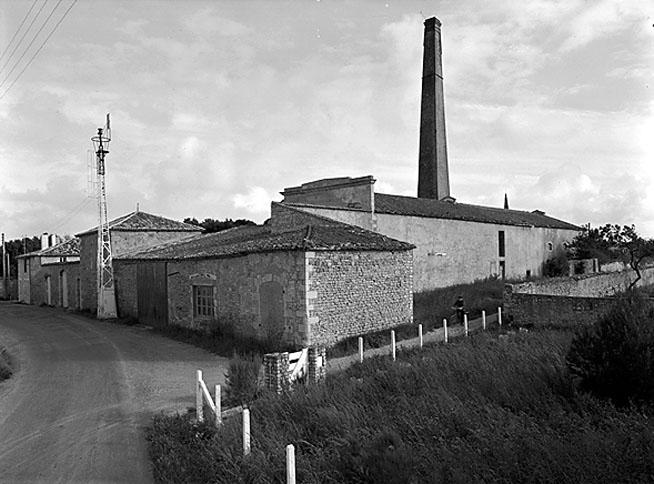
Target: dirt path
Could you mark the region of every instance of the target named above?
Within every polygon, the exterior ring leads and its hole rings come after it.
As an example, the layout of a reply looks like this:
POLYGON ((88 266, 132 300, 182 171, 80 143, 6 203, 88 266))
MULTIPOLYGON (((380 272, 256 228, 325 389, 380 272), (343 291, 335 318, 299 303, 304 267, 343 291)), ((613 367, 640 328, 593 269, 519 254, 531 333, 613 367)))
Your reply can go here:
POLYGON ((96 321, 55 309, 4 303, 0 303, 0 339, 14 358, 16 365, 14 377, 0 384, 0 482, 20 483, 93 482, 153 482, 143 430, 152 415, 160 411, 184 410, 194 404, 194 377, 196 369, 203 368, 207 384, 223 383, 227 360, 191 346, 164 338, 143 327, 130 327, 96 321))

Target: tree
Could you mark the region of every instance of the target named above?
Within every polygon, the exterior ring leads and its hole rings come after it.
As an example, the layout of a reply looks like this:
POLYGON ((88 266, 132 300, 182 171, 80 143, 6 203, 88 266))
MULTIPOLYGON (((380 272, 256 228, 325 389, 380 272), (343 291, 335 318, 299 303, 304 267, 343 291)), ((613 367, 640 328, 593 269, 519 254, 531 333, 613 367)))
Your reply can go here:
POLYGON ((629 289, 633 288, 641 278, 641 273, 640 271, 643 260, 650 257, 654 257, 654 239, 645 239, 638 235, 633 225, 620 227, 617 225, 607 225, 602 227, 604 238, 609 242, 611 246, 619 250, 623 255, 627 264, 636 272, 637 276, 635 280, 631 282, 629 289))
POLYGON ((229 229, 234 227, 248 225, 256 225, 252 220, 242 219, 233 220, 228 218, 222 221, 216 219, 206 218, 201 223, 195 218, 186 217, 182 222, 202 227, 204 229, 204 233, 213 233, 229 229))
POLYGON ((17 256, 22 254, 40 250, 41 248, 41 242, 40 237, 34 236, 30 238, 28 237, 21 239, 14 239, 6 242, 7 253, 10 255, 10 269, 9 271, 10 277, 17 277, 18 272, 17 267, 18 262, 16 258, 17 256))
POLYGON ((593 229, 588 223, 577 236, 565 246, 570 257, 578 259, 596 258, 601 262, 621 260, 635 271, 637 276, 635 280, 630 284, 629 289, 635 286, 641 278, 641 270, 643 261, 650 257, 654 257, 654 239, 647 240, 638 235, 634 226, 620 226, 616 224, 608 224, 593 229))

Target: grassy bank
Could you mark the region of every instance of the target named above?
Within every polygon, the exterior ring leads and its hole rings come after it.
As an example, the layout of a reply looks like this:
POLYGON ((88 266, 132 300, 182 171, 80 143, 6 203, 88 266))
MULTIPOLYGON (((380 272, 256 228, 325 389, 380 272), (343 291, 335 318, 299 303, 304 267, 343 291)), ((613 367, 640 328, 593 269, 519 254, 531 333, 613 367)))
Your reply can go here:
POLYGON ((241 455, 239 421, 227 422, 221 431, 193 424, 186 416, 158 417, 149 432, 150 450, 157 482, 284 482, 284 450, 286 443, 296 444, 298 483, 375 482, 652 482, 654 478, 654 426, 652 409, 617 410, 614 406, 577 391, 563 361, 573 335, 560 330, 513 335, 502 341, 490 334, 478 334, 468 340, 399 354, 397 363, 387 358, 373 358, 342 373, 328 377, 324 385, 302 388, 287 396, 266 395, 251 406, 253 453, 245 460, 241 455))

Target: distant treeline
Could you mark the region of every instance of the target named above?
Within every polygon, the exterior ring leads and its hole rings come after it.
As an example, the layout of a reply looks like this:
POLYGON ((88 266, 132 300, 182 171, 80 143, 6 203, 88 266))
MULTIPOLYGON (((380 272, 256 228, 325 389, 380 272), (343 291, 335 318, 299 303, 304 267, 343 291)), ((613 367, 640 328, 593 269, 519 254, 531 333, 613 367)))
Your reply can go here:
MULTIPOLYGON (((22 239, 17 239, 6 241, 6 249, 10 256, 10 277, 13 278, 17 277, 17 262, 16 257, 22 254, 40 250, 41 248, 41 241, 39 236, 30 237, 26 237, 22 239)), ((3 270, 0 270, 0 275, 4 276, 3 270)), ((3 269, 5 264, 1 264, 3 269)))
POLYGON ((222 221, 217 219, 205 218, 201 223, 195 218, 186 217, 182 222, 203 227, 205 233, 209 233, 218 232, 239 226, 248 225, 257 225, 253 221, 245 219, 239 219, 233 220, 228 218, 222 221))

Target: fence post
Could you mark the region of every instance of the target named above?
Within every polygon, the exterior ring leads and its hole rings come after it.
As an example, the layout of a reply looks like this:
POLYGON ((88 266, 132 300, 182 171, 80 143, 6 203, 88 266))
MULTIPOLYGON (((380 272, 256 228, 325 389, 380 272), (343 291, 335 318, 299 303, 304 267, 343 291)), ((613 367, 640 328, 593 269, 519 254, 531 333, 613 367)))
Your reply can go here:
POLYGON ((286 480, 287 484, 296 484, 295 461, 295 450, 293 444, 289 444, 286 448, 286 480))
POLYGON ((464 314, 464 331, 466 338, 469 334, 468 318, 467 314, 464 314))
POLYGON ((500 328, 502 325, 502 308, 500 307, 498 307, 498 322, 500 328))
POLYGON ((324 347, 315 347, 313 346, 308 348, 308 381, 311 383, 316 383, 324 379, 326 372, 326 351, 324 347))
POLYGON ((443 320, 444 338, 444 343, 448 343, 448 332, 447 319, 444 318, 443 320))
POLYGON ((202 380, 202 370, 197 370, 196 373, 196 416, 198 422, 203 422, 204 418, 203 417, 203 399, 202 390, 200 384, 202 380))
POLYGON ((359 359, 360 363, 363 363, 364 355, 364 346, 363 337, 359 336, 358 339, 358 345, 359 359))
POLYGON ((486 330, 486 314, 485 310, 482 310, 482 329, 485 330, 486 330))
POLYGON ((215 426, 218 427, 222 424, 222 419, 221 398, 221 389, 220 385, 215 385, 215 426))
POLYGON ((249 455, 251 450, 250 439, 250 412, 248 408, 243 409, 242 427, 243 427, 242 431, 243 437, 243 452, 244 456, 249 455))
POLYGON ((391 341, 392 353, 392 357, 395 362, 396 359, 396 342, 395 331, 393 330, 391 330, 391 341))
POLYGON ((419 324, 418 325, 418 331, 419 343, 419 347, 422 348, 423 346, 423 327, 421 323, 419 324))

